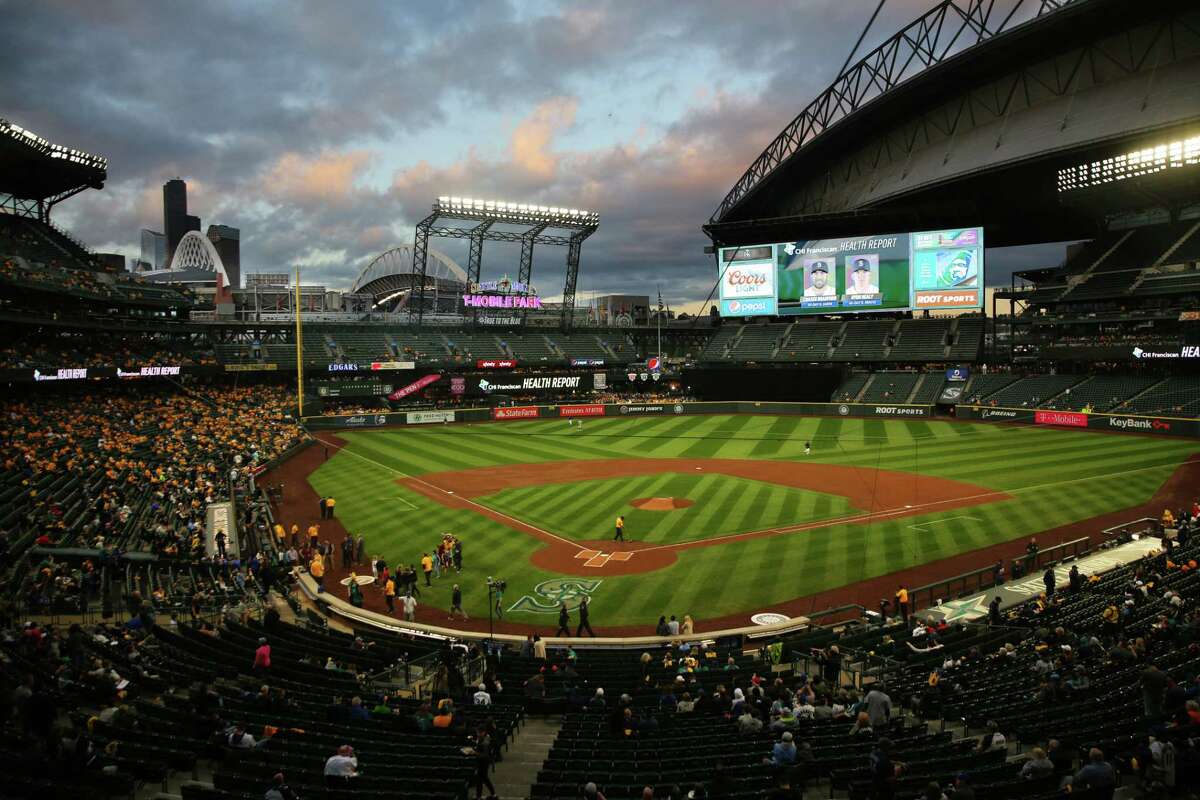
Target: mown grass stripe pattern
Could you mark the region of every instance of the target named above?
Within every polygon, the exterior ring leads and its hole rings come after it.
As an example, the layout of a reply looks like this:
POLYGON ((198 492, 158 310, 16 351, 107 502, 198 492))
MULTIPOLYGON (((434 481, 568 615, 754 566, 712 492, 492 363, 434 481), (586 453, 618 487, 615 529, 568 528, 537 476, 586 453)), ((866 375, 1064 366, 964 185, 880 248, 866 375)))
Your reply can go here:
MULTIPOLYGON (((542 544, 471 511, 449 510, 397 484, 397 473, 414 475, 508 464, 615 458, 664 457, 746 458, 858 466, 865 481, 875 467, 949 478, 1012 493, 1013 499, 866 525, 833 525, 782 536, 683 550, 674 566, 648 574, 604 579, 594 598, 593 619, 597 624, 652 624, 660 613, 691 613, 699 618, 750 610, 997 543, 1145 502, 1195 447, 1194 441, 958 422, 719 415, 690 417, 587 419, 582 430, 558 420, 345 432, 349 452, 336 453, 309 478, 316 492, 338 497, 338 513, 349 530, 366 535, 368 551, 411 564, 447 529, 464 536, 467 570, 461 578, 469 614, 487 614, 483 578, 490 574, 507 577, 512 602, 552 575, 531 567, 529 558, 542 544), (813 455, 803 456, 803 442, 812 442, 813 455), (973 516, 925 526, 929 522, 959 516, 973 516)), ((608 539, 617 508, 638 496, 687 496, 698 501, 690 510, 627 513, 633 536, 667 544, 733 531, 795 525, 846 512, 835 492, 807 492, 724 476, 655 476, 631 478, 618 487, 601 480, 508 489, 481 500, 505 513, 565 536, 608 539)), ((445 607, 451 581, 444 579, 421 602, 445 607)), ((552 618, 527 613, 512 615, 518 621, 552 625, 552 618)))

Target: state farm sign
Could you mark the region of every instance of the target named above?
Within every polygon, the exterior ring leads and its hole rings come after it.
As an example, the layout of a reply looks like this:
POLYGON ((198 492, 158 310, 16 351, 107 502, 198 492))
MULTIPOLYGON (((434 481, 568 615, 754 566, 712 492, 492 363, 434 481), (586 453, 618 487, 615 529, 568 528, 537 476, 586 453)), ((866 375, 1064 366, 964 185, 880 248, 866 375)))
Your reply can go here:
POLYGON ((492 410, 492 414, 493 418, 499 420, 519 419, 538 418, 538 407, 532 406, 530 407, 497 407, 492 410))
POLYGON ((1069 412, 1045 411, 1040 410, 1035 412, 1034 418, 1035 424, 1043 424, 1060 426, 1079 427, 1088 427, 1088 414, 1069 412))

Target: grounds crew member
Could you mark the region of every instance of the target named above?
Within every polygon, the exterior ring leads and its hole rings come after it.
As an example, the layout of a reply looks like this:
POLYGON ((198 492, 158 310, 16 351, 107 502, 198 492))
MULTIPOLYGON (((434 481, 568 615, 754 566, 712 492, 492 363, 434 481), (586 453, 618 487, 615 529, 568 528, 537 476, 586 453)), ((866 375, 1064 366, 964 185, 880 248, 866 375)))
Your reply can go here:
POLYGON ((313 559, 309 566, 309 570, 311 575, 316 581, 318 593, 324 592, 323 578, 325 569, 322 557, 318 553, 313 559))
POLYGON ((624 534, 624 530, 625 524, 623 516, 618 516, 615 523, 615 533, 613 541, 625 541, 624 534))

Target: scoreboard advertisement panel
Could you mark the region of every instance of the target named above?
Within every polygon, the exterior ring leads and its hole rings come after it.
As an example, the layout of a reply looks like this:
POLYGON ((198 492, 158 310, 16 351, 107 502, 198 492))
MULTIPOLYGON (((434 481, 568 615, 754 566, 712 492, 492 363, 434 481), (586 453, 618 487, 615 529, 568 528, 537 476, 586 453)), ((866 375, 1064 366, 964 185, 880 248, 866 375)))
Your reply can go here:
POLYGON ((983 308, 983 228, 962 229, 787 242, 720 249, 720 314, 730 317, 858 313, 880 311, 983 308))

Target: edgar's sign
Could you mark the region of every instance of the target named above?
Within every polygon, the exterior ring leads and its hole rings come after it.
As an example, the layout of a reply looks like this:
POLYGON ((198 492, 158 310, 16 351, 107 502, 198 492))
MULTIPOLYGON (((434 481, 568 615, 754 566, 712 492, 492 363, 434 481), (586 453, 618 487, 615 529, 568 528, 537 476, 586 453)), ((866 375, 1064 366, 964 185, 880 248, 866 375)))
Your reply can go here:
POLYGON ((532 591, 534 596, 524 595, 506 610, 511 611, 521 610, 539 614, 557 614, 561 603, 565 602, 569 610, 575 610, 584 596, 591 596, 601 583, 601 580, 574 579, 551 579, 537 584, 532 591))

